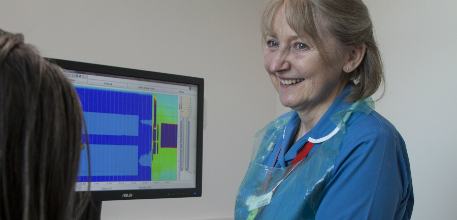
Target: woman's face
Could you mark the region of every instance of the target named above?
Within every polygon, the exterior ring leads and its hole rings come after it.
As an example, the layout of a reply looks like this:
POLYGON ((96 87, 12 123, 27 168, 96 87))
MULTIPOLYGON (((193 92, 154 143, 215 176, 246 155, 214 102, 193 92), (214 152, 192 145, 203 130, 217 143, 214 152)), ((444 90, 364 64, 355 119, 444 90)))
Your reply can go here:
POLYGON ((339 55, 336 40, 331 37, 326 37, 322 39, 327 52, 328 62, 324 61, 316 47, 310 39, 301 39, 294 30, 290 28, 285 18, 285 14, 284 7, 280 7, 276 12, 273 19, 272 28, 276 36, 267 36, 264 54, 264 60, 265 68, 269 74, 274 85, 279 94, 280 101, 285 106, 298 111, 317 110, 321 109, 325 112, 346 86, 342 71, 345 64, 345 55, 339 55))

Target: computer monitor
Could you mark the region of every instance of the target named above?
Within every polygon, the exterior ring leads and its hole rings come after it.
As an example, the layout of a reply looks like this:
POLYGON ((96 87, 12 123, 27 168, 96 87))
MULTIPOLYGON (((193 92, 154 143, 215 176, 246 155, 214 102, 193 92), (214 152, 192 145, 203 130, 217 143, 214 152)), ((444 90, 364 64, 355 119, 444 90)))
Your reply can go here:
MULTIPOLYGON (((101 201, 112 200, 145 199, 187 197, 200 197, 202 190, 202 153, 203 131, 203 102, 204 80, 199 78, 94 64, 56 59, 48 59, 52 62, 60 66, 73 84, 79 96, 84 114, 90 151, 90 184, 88 164, 87 147, 82 150, 79 170, 76 186, 76 192, 87 192, 89 184, 92 199, 101 206, 101 201)), ((86 142, 85 135, 83 130, 82 143, 86 142)))

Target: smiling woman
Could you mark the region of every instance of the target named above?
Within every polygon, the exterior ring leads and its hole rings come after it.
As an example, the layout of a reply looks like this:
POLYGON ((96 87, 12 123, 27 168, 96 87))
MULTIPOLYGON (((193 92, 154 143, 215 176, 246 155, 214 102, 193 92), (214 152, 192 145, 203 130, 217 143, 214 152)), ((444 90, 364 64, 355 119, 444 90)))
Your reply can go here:
POLYGON ((329 0, 272 0, 265 10, 262 23, 265 68, 269 75, 283 105, 293 110, 273 121, 257 133, 251 162, 237 195, 235 219, 410 219, 414 202, 409 161, 404 141, 393 125, 374 110, 374 104, 370 96, 374 94, 384 80, 380 55, 373 36, 372 25, 367 8, 361 0, 334 1, 329 0))
POLYGON ((363 57, 365 50, 365 46, 363 45, 350 51, 339 52, 337 43, 334 37, 326 35, 323 40, 326 44, 326 61, 311 38, 307 36, 300 37, 288 24, 285 17, 285 10, 284 6, 280 6, 273 17, 272 28, 272 34, 266 36, 266 48, 264 54, 265 64, 265 68, 269 74, 274 85, 279 94, 280 101, 284 106, 289 107, 297 111, 304 118, 310 118, 301 125, 305 133, 311 129, 349 83, 349 74, 343 73, 342 68, 355 69, 360 63, 363 57))

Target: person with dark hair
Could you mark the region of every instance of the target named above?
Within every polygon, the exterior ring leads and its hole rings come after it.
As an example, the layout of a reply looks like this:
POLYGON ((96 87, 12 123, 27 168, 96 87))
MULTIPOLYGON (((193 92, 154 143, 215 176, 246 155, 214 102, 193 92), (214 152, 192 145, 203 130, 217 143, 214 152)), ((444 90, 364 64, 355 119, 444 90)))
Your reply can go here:
POLYGON ((373 33, 373 28, 367 7, 361 0, 271 0, 264 12, 262 19, 262 38, 265 46, 264 55, 265 67, 279 95, 280 102, 293 110, 276 119, 256 134, 252 158, 236 198, 235 219, 317 219, 321 220, 352 219, 406 220, 411 218, 414 201, 411 173, 405 142, 394 126, 386 119, 374 110, 374 103, 371 97, 384 81, 382 62, 373 33))
POLYGON ((79 163, 83 122, 83 114, 78 96, 72 85, 58 66, 47 61, 30 45, 24 43, 23 35, 9 33, 0 29, 0 220, 33 219, 47 220, 54 219, 72 219, 75 195, 75 186, 79 163))

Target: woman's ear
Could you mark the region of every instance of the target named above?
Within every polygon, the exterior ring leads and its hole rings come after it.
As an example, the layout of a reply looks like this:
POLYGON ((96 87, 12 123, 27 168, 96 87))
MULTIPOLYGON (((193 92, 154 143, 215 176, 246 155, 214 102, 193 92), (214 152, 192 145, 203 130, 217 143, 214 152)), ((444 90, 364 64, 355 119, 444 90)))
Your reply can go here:
POLYGON ((349 51, 349 55, 348 59, 346 63, 343 67, 343 71, 347 73, 354 71, 360 64, 362 61, 366 53, 366 47, 365 43, 354 48, 349 51))

